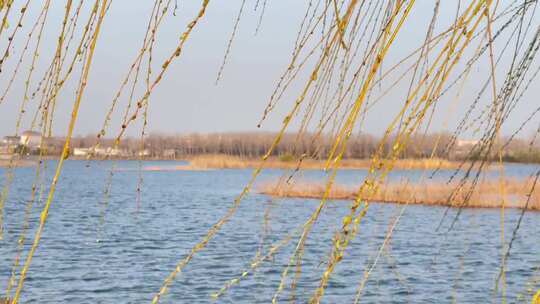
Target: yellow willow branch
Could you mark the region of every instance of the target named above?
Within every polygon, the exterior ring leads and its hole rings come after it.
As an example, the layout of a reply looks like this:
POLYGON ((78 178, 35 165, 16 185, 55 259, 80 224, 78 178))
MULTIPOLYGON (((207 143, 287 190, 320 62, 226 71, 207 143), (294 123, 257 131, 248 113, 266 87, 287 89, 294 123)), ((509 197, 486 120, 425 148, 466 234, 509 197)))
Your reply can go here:
POLYGON ((69 153, 69 146, 77 118, 79 109, 84 91, 86 87, 89 73, 97 41, 103 20, 105 16, 108 0, 102 0, 102 5, 100 14, 93 37, 89 51, 88 57, 83 71, 83 75, 75 102, 73 107, 71 119, 69 124, 68 131, 61 156, 59 160, 53 180, 51 184, 46 203, 40 215, 40 222, 35 234, 33 243, 21 272, 15 295, 12 303, 17 304, 19 300, 23 287, 25 278, 30 266, 32 259, 37 248, 48 217, 49 210, 53 200, 56 186, 62 170, 63 164, 69 153))
MULTIPOLYGON (((376 73, 389 49, 400 30, 404 22, 407 18, 415 2, 416 1, 412 0, 405 8, 403 13, 392 33, 387 33, 391 30, 389 26, 385 31, 385 39, 389 35, 388 40, 377 55, 367 79, 361 91, 353 109, 351 111, 351 115, 348 119, 346 124, 342 130, 346 130, 344 142, 342 145, 342 149, 344 148, 346 143, 352 132, 352 126, 363 103, 369 87, 376 73)), ((336 259, 331 261, 328 266, 321 279, 320 284, 315 293, 310 300, 310 303, 319 303, 324 293, 325 288, 336 263, 341 259, 341 256, 337 256, 336 259)), ((343 149, 335 160, 334 169, 338 166, 343 154, 343 149)), ((393 16, 390 22, 393 23, 394 19, 401 7, 399 4, 394 17, 393 16)), ((328 184, 327 189, 331 188, 331 180, 328 184)), ((345 222, 348 218, 344 218, 344 226, 345 222)))
POLYGON ((121 126, 121 130, 116 137, 115 141, 119 142, 121 138, 127 129, 130 123, 137 119, 139 112, 143 106, 147 103, 153 90, 160 82, 163 78, 167 70, 170 66, 174 59, 182 54, 183 48, 193 30, 205 14, 207 8, 210 0, 203 0, 201 7, 197 15, 188 25, 186 30, 181 34, 180 41, 173 53, 166 59, 162 65, 161 70, 155 78, 152 84, 146 91, 142 97, 138 100, 136 109, 128 121, 121 126))
MULTIPOLYGON (((314 69, 308 82, 304 88, 302 93, 297 99, 292 109, 283 121, 281 128, 267 152, 262 158, 260 164, 253 172, 250 180, 239 195, 235 199, 232 205, 224 216, 216 223, 212 227, 204 238, 192 248, 189 254, 177 264, 175 268, 165 280, 159 292, 153 297, 152 304, 157 304, 162 296, 166 293, 169 287, 177 276, 182 270, 193 258, 196 253, 205 248, 208 243, 221 228, 235 213, 244 197, 248 194, 256 179, 262 170, 264 163, 268 158, 281 140, 292 118, 298 111, 312 83, 316 81, 318 72, 328 55, 328 52, 324 52, 320 60, 314 69)), ((351 4, 345 16, 345 20, 349 20, 353 8, 358 0, 354 0, 351 4)), ((331 41, 334 42, 339 35, 336 33, 331 41)), ((126 130, 124 127, 120 135, 126 130)), ((165 67, 171 62, 166 62, 165 67)))
MULTIPOLYGON (((414 114, 418 111, 419 104, 415 109, 405 123, 393 147, 391 161, 379 178, 380 180, 384 179, 388 171, 392 169, 393 162, 397 156, 402 150, 412 131, 416 129, 423 118, 423 114, 433 102, 433 98, 429 98, 429 93, 433 91, 432 96, 436 96, 441 89, 450 72, 457 62, 470 41, 472 34, 476 29, 480 21, 480 17, 467 34, 467 39, 449 66, 450 55, 454 52, 456 41, 450 49, 447 58, 443 63, 437 75, 426 91, 423 97, 422 95, 421 101, 426 103, 423 110, 417 115, 414 114), (407 129, 412 120, 412 117, 417 117, 413 126, 407 129), (436 81, 440 78, 438 86, 432 91, 436 81), (405 139, 401 139, 404 135, 405 139)), ((359 206, 365 191, 369 191, 373 194, 377 191, 378 187, 375 180, 370 179, 368 179, 361 185, 356 199, 351 210, 351 214, 343 219, 343 228, 340 236, 336 237, 332 255, 330 261, 321 281, 320 289, 323 291, 334 268, 341 259, 350 239, 352 239, 356 233, 356 228, 368 210, 369 205, 368 201, 355 219, 354 217, 355 211, 359 206), (352 231, 348 230, 352 224, 352 231)), ((375 170, 375 166, 378 162, 382 147, 381 145, 378 152, 374 157, 372 166, 369 171, 371 175, 375 170)), ((480 0, 473 11, 473 15, 469 19, 469 23, 478 13, 480 8, 484 1, 480 0)), ((314 301, 319 301, 315 297, 314 301)), ((387 135, 391 129, 389 128, 387 135)))
POLYGON ((535 295, 534 295, 532 299, 531 304, 540 304, 540 288, 535 295))

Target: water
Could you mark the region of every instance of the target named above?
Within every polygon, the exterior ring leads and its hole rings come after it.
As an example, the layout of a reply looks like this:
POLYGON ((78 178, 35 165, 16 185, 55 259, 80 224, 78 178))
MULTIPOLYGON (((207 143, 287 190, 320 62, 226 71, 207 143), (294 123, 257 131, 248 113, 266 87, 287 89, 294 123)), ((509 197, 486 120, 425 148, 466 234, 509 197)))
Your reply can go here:
MULTIPOLYGON (((226 211, 249 178, 251 170, 181 171, 143 172, 144 180, 140 205, 136 204, 137 162, 121 161, 117 165, 121 170, 114 174, 110 197, 106 204, 103 196, 111 162, 91 162, 67 161, 40 245, 33 260, 23 291, 22 303, 148 303, 176 264, 226 211)), ((361 303, 446 303, 454 300, 459 303, 484 303, 493 301, 493 290, 501 263, 501 223, 500 210, 478 209, 464 209, 454 229, 448 232, 448 220, 438 232, 437 228, 446 207, 407 206, 362 293, 361 303)), ((236 215, 194 259, 177 278, 161 303, 212 303, 211 294, 219 290, 225 282, 238 276, 249 267, 261 243, 264 213, 271 201, 255 191, 243 201, 236 215)), ((335 271, 323 299, 323 303, 350 303, 354 298, 365 271, 373 262, 391 224, 404 207, 392 204, 372 204, 356 238, 335 271)), ((530 302, 530 291, 539 289, 540 243, 540 212, 527 212, 514 244, 507 267, 506 290, 508 302, 530 302)), ((302 274, 296 292, 298 304, 307 302, 318 284, 331 248, 331 239, 349 208, 349 202, 333 201, 328 203, 315 226, 306 245, 302 274)), ((297 234, 292 242, 278 251, 271 261, 267 261, 220 298, 219 303, 269 303, 279 284, 281 272, 288 262, 297 240, 297 234)), ((24 212, 25 201, 29 198, 34 168, 20 168, 15 170, 15 178, 5 210, 5 236, 0 245, 0 294, 4 293, 9 276, 24 212)), ((273 202, 270 217, 270 232, 265 242, 266 250, 305 222, 318 205, 318 200, 288 199, 273 202)), ((340 184, 357 184, 366 173, 362 170, 346 170, 337 175, 340 184)), ((535 171, 537 167, 516 165, 507 167, 508 176, 523 177, 535 171)), ((520 210, 508 210, 505 217, 506 236, 508 240, 519 216, 520 210)), ((31 217, 29 239, 33 237, 43 202, 37 202, 31 217)), ((325 175, 319 171, 306 171, 301 178, 309 180, 322 180, 325 175)), ((419 178, 420 172, 397 171, 390 178, 419 178)), ((282 174, 278 169, 262 173, 261 182, 274 180, 282 174)), ((290 279, 279 300, 290 302, 290 279)), ((169 166, 175 163, 159 162, 144 165, 169 166)), ((449 210, 448 219, 454 218, 456 210, 449 210)), ((51 162, 47 175, 49 180, 54 166, 51 162)), ((441 172, 440 178, 448 177, 452 172, 441 172)), ((3 185, 5 179, 4 168, 0 170, 3 185)))

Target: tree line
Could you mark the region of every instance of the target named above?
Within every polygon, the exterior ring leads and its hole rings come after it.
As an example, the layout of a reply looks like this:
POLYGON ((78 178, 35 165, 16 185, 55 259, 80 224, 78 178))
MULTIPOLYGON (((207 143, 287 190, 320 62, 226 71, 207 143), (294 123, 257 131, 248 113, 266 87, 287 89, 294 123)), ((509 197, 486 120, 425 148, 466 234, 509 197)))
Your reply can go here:
MULTIPOLYGON (((209 154, 222 154, 247 158, 254 158, 263 156, 273 144, 277 133, 269 132, 230 132, 228 133, 214 133, 202 134, 198 133, 173 135, 154 133, 145 137, 143 145, 140 138, 129 137, 122 140, 118 148, 123 150, 132 155, 137 155, 144 149, 147 156, 155 158, 178 158, 209 154)), ((402 158, 423 158, 432 157, 450 159, 462 159, 475 157, 470 152, 475 146, 475 141, 456 140, 450 133, 435 133, 433 134, 420 134, 412 135, 407 146, 401 155, 402 158)), ((329 155, 334 143, 332 136, 308 133, 301 134, 291 133, 285 133, 280 142, 272 151, 271 156, 294 159, 304 155, 311 158, 324 158, 329 155)), ((343 153, 344 158, 361 159, 370 158, 378 149, 382 149, 383 153, 391 151, 394 138, 390 137, 381 144, 382 138, 367 134, 357 134, 351 136, 343 153)), ((516 162, 540 162, 540 148, 529 140, 515 138, 505 144, 503 156, 504 160, 516 162)), ((89 135, 81 137, 75 137, 72 141, 72 146, 79 148, 91 148, 99 142, 96 136, 89 135)), ((101 138, 100 143, 101 147, 113 147, 113 140, 101 138)), ((495 159, 495 155, 489 157, 495 159)))

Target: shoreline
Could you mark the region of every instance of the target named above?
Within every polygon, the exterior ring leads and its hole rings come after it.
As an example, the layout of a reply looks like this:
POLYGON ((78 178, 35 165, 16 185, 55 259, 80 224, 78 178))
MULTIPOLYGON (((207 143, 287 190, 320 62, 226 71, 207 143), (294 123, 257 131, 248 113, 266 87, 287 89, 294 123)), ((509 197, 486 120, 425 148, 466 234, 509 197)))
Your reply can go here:
MULTIPOLYGON (((186 162, 186 165, 168 166, 153 166, 147 171, 178 171, 195 170, 200 171, 226 169, 252 169, 256 168, 260 165, 261 159, 244 157, 232 156, 220 154, 216 155, 203 154, 201 155, 173 158, 146 157, 141 161, 146 162, 154 161, 157 162, 161 161, 166 162, 186 162)), ((409 159, 397 159, 394 164, 392 170, 459 170, 467 168, 471 165, 471 161, 421 158, 415 159, 411 158, 409 159)), ((268 158, 262 168, 269 169, 280 169, 297 170, 299 164, 298 160, 290 159, 284 159, 274 156, 268 158)), ((369 170, 372 163, 372 159, 343 159, 338 170, 369 170)), ((106 158, 92 157, 70 156, 67 160, 80 161, 138 161, 142 159, 134 157, 110 157, 106 158)), ((300 164, 300 169, 305 170, 325 170, 326 159, 303 159, 300 164)), ((14 167, 24 167, 35 166, 38 162, 38 156, 26 156, 16 160, 21 164, 14 167)), ((0 168, 8 167, 10 160, 6 158, 0 160, 0 168)), ((58 160, 57 156, 44 156, 42 160, 58 160)), ((489 170, 497 165, 491 162, 484 168, 489 170)), ((528 165, 525 163, 514 163, 506 162, 503 164, 521 164, 528 165)))
MULTIPOLYGON (((243 158, 235 156, 221 155, 197 155, 199 156, 188 157, 182 160, 189 162, 189 166, 198 169, 250 169, 257 168, 260 164, 261 158, 243 158)), ((395 163, 393 169, 398 170, 430 170, 441 169, 456 170, 463 166, 470 164, 471 162, 453 161, 442 159, 398 159, 395 163)), ((296 170, 299 164, 298 160, 284 160, 277 157, 270 157, 265 162, 263 168, 278 169, 287 169, 296 170)), ((343 159, 339 167, 340 170, 346 170, 369 169, 372 163, 372 159, 343 159)), ((308 159, 303 159, 300 164, 301 169, 323 170, 326 164, 326 160, 308 159)))
POLYGON ((0 168, 8 168, 11 166, 14 168, 20 168, 33 167, 37 165, 37 161, 23 158, 23 159, 10 160, 8 159, 0 159, 0 168))

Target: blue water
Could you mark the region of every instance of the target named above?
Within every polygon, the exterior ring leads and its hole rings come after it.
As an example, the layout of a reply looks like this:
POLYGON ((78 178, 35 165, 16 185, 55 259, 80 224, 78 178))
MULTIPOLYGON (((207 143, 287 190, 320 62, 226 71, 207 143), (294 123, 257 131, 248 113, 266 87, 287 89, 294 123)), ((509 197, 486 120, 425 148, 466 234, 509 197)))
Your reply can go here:
MULTIPOLYGON (((176 264, 225 212, 250 177, 251 170, 179 171, 143 172, 142 199, 137 207, 136 192, 138 176, 137 162, 123 161, 117 163, 118 170, 114 175, 109 200, 104 195, 111 162, 67 161, 40 245, 33 260, 23 291, 22 303, 148 303, 176 264)), ((495 281, 501 265, 501 223, 500 210, 480 209, 464 209, 453 230, 448 232, 448 225, 457 212, 451 208, 441 229, 436 231, 446 207, 407 206, 391 238, 370 275, 361 297, 361 303, 474 303, 501 302, 500 293, 494 296, 495 281)), ((238 276, 249 266, 261 243, 264 213, 271 203, 269 231, 264 243, 265 251, 303 224, 319 204, 318 200, 292 199, 274 201, 253 191, 244 201, 234 217, 179 275, 161 303, 212 303, 211 294, 219 290, 225 282, 238 276)), ((391 224, 404 206, 374 203, 371 207, 345 257, 336 269, 323 299, 323 303, 350 303, 354 298, 365 271, 373 262, 391 224)), ((512 249, 506 272, 506 294, 508 302, 530 302, 530 293, 540 287, 540 212, 527 212, 512 249)), ((302 275, 296 291, 296 303, 305 303, 313 293, 326 266, 332 238, 349 209, 349 202, 331 201, 323 211, 308 240, 302 268, 302 275)), ((26 204, 35 172, 33 168, 17 168, 5 209, 4 238, 0 243, 0 295, 3 295, 10 275, 26 204)), ((297 234, 293 240, 219 299, 220 303, 269 303, 279 284, 280 276, 291 255, 298 239, 297 234)), ((337 175, 340 184, 358 184, 366 174, 364 170, 345 170, 337 175)), ((523 177, 534 172, 537 167, 512 164, 506 171, 508 176, 523 177)), ((505 216, 506 240, 510 237, 521 211, 508 209, 505 216)), ((31 216, 29 239, 33 237, 43 202, 42 198, 36 202, 31 216)), ((397 171, 391 174, 393 179, 418 179, 423 172, 397 171)), ((326 174, 320 171, 305 171, 299 177, 305 180, 323 180, 326 174)), ((260 182, 276 180, 283 173, 278 170, 268 170, 261 175, 260 182)), ((291 294, 288 282, 279 302, 289 302, 291 294)), ((173 166, 172 162, 148 162, 144 166, 173 166)), ((442 171, 434 178, 447 178, 452 172, 442 171)), ((50 180, 54 163, 50 163, 46 178, 50 180)), ((1 181, 5 184, 5 169, 0 169, 1 181)), ((27 240, 24 255, 30 248, 27 240)))

